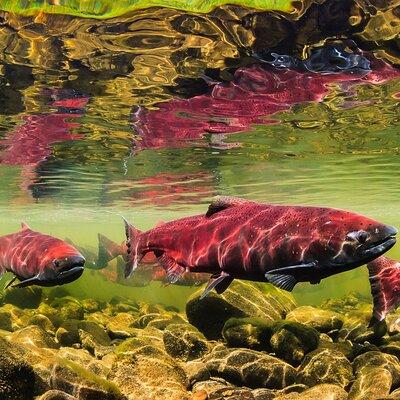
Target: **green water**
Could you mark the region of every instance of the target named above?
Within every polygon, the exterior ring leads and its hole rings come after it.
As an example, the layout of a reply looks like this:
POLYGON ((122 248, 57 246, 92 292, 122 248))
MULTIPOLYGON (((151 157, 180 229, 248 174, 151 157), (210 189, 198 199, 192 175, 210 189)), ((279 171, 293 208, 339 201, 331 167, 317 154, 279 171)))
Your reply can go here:
MULTIPOLYGON (((129 17, 100 22, 60 17, 40 21, 7 15, 0 33, 4 44, 0 58, 0 134, 3 139, 15 137, 25 123, 32 130, 38 123, 29 118, 57 113, 57 107, 49 101, 48 90, 78 91, 87 97, 87 102, 79 112, 65 118, 69 126, 62 128, 64 134, 77 135, 76 139, 64 138, 29 144, 24 151, 37 147, 42 150, 32 162, 22 157, 0 164, 0 212, 2 216, 1 235, 18 230, 20 221, 26 221, 33 229, 62 238, 69 238, 81 246, 97 251, 97 233, 103 233, 119 243, 124 239, 122 215, 140 229, 150 229, 160 220, 168 221, 185 216, 204 213, 212 197, 216 195, 237 196, 268 203, 313 205, 343 208, 362 213, 388 224, 400 227, 400 187, 398 181, 400 166, 399 78, 377 84, 371 83, 355 86, 350 92, 335 84, 330 85, 329 93, 322 101, 296 104, 273 116, 274 124, 257 124, 246 130, 223 139, 225 146, 214 145, 210 134, 179 146, 134 150, 132 141, 138 134, 132 126, 131 115, 134 107, 143 105, 155 110, 158 102, 176 98, 183 86, 183 79, 197 79, 208 69, 218 70, 221 76, 232 74, 232 69, 248 63, 242 48, 249 48, 258 40, 254 32, 246 31, 233 23, 247 12, 226 12, 218 16, 193 16, 177 11, 147 10, 129 17), (154 25, 146 31, 152 20, 154 25)), ((187 288, 155 282, 145 287, 132 287, 107 281, 102 273, 87 269, 81 279, 65 287, 76 298, 92 297, 106 300, 117 295, 183 308, 189 294, 198 288, 187 288)), ((367 268, 363 267, 325 280, 319 285, 299 284, 293 292, 300 304, 318 304, 329 298, 342 296, 352 291, 369 294, 367 268)), ((387 255, 399 259, 400 253, 397 245, 387 255)), ((55 122, 43 136, 50 135, 58 127, 55 122)), ((4 142, 2 146, 4 155, 13 146, 4 142)), ((47 122, 39 121, 38 133, 42 133, 47 122)), ((197 95, 189 89, 185 97, 197 95)), ((9 276, 0 281, 5 284, 9 276)))

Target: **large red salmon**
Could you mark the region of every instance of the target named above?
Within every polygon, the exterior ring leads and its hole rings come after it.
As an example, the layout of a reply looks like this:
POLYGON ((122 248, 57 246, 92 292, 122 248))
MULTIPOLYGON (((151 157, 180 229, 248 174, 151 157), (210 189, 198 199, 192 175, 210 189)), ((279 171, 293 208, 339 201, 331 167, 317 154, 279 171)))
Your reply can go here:
POLYGON ((20 282, 14 286, 23 287, 31 285, 50 286, 65 284, 73 281, 82 276, 85 259, 76 248, 64 241, 54 237, 37 232, 31 230, 26 224, 22 224, 22 228, 20 231, 0 237, 0 273, 9 272, 13 273, 20 282))
POLYGON ((145 232, 141 232, 125 221, 129 259, 126 266, 125 276, 130 276, 146 253, 153 252, 166 271, 171 282, 177 281, 187 270, 191 272, 203 272, 213 274, 205 290, 204 295, 214 288, 220 293, 226 289, 234 278, 269 282, 283 289, 292 290, 297 282, 319 283, 321 279, 358 267, 375 259, 391 248, 396 242, 397 229, 356 213, 330 208, 274 205, 262 204, 238 198, 219 197, 210 205, 206 214, 189 217, 165 223, 145 232))

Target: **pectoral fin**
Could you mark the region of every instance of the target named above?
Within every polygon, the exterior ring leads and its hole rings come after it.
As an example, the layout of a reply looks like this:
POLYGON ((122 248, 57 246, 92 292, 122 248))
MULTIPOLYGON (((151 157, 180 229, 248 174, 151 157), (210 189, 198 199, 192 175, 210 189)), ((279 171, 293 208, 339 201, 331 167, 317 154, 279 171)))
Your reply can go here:
POLYGON ((297 281, 293 275, 281 274, 276 274, 266 273, 265 276, 267 278, 268 282, 279 288, 289 291, 292 291, 297 282, 297 281))
POLYGON ((312 272, 317 265, 313 262, 307 263, 275 269, 268 271, 265 275, 269 283, 273 284, 275 286, 288 291, 292 291, 297 282, 296 275, 301 275, 306 274, 312 276, 312 272))
POLYGON ((172 258, 163 253, 163 254, 157 257, 158 262, 159 262, 166 272, 167 276, 167 279, 169 283, 176 283, 182 276, 185 272, 185 268, 180 265, 172 258))
POLYGON ((6 285, 4 288, 4 290, 5 290, 11 286, 17 279, 17 278, 15 275, 6 285))
POLYGON ((216 292, 219 294, 223 293, 228 287, 232 282, 234 278, 227 273, 223 271, 218 275, 212 275, 205 289, 202 294, 201 293, 200 299, 202 299, 208 295, 211 290, 215 288, 216 292))

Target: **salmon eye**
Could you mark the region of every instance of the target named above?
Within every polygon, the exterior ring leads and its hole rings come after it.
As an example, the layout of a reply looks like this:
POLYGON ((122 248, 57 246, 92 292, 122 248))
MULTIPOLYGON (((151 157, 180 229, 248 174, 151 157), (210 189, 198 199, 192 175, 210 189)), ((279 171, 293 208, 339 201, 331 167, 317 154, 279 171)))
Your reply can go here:
POLYGON ((54 259, 53 262, 54 267, 58 268, 60 264, 59 261, 60 260, 54 259))
POLYGON ((365 231, 359 231, 357 235, 357 239, 359 243, 364 243, 369 239, 370 235, 365 231))

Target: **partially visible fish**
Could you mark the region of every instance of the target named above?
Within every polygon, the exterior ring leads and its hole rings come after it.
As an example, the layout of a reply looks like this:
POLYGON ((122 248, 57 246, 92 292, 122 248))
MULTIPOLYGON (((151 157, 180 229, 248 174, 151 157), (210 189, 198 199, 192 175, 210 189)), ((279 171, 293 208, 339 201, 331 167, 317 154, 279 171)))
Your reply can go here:
POLYGON ((107 267, 108 263, 119 256, 125 257, 127 250, 125 240, 120 244, 117 243, 108 238, 104 235, 98 232, 98 253, 96 265, 97 269, 101 269, 107 267))
POLYGON ((384 320, 387 314, 391 311, 397 308, 400 304, 400 262, 383 256, 382 256, 367 264, 369 272, 369 277, 371 288, 371 292, 373 299, 373 314, 370 324, 371 326, 380 321, 384 320))
POLYGON ((11 272, 15 277, 7 286, 8 288, 17 278, 20 282, 12 286, 19 287, 23 287, 32 285, 47 286, 51 286, 60 285, 74 281, 82 275, 84 268, 85 259, 76 248, 64 241, 55 237, 37 232, 31 230, 28 225, 23 223, 20 231, 0 237, 0 273, 11 272))

